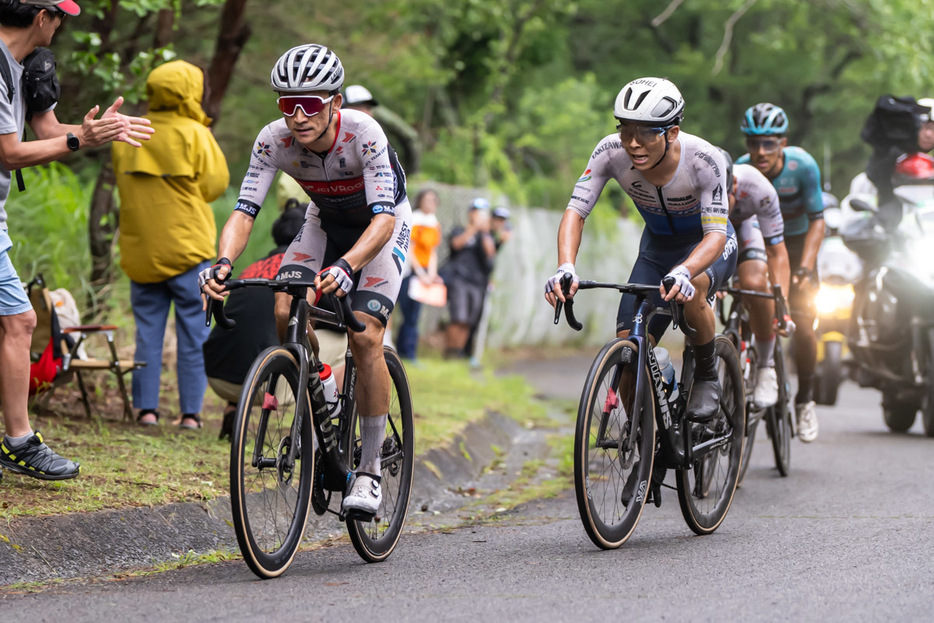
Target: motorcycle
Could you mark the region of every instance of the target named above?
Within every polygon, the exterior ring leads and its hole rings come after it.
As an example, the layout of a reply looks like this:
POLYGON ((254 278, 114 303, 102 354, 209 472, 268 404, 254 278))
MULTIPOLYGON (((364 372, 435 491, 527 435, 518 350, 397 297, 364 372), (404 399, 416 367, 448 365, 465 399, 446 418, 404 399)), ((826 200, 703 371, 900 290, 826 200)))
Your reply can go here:
POLYGON ((856 287, 852 318, 847 338, 853 357, 854 378, 862 387, 872 387, 881 391, 884 421, 893 432, 906 432, 913 424, 920 409, 925 436, 934 437, 934 159, 922 154, 907 156, 910 166, 897 167, 895 171, 921 171, 920 175, 905 175, 895 193, 904 208, 904 215, 896 232, 888 234, 874 217, 875 209, 860 198, 851 198, 848 206, 862 216, 843 225, 844 244, 859 256, 865 267, 865 274, 856 287), (919 159, 927 163, 918 166, 919 159))
POLYGON ((826 233, 818 254, 817 264, 820 282, 815 301, 817 316, 816 334, 818 338, 817 362, 814 379, 814 400, 821 405, 836 405, 839 388, 846 375, 846 363, 851 357, 845 337, 851 318, 851 312, 855 294, 854 286, 862 276, 863 268, 859 257, 845 245, 839 231, 843 216, 840 208, 826 202, 824 214, 826 233))

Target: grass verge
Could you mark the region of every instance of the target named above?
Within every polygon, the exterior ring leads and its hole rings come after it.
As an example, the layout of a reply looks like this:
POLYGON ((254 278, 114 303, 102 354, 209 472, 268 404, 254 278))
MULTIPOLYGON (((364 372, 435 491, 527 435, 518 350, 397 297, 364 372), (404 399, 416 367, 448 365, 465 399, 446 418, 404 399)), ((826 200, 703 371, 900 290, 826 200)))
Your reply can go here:
MULTIPOLYGON (((0 519, 61 514, 130 507, 158 506, 176 502, 205 501, 227 495, 229 443, 217 439, 221 421, 222 402, 209 390, 203 414, 205 426, 201 431, 181 431, 166 417, 159 427, 142 427, 120 419, 121 402, 106 378, 96 390, 93 407, 102 409, 103 417, 85 418, 76 389, 58 388, 47 413, 31 419, 54 450, 82 463, 82 475, 71 481, 45 482, 5 471, 0 488, 6 490, 0 498, 0 519)), ((415 408, 416 454, 447 441, 468 424, 483 417, 489 409, 508 414, 527 426, 546 422, 545 407, 533 399, 533 390, 518 376, 496 376, 492 370, 470 370, 466 363, 427 358, 408 368, 415 408)), ((162 403, 176 401, 174 383, 164 377, 162 403)))

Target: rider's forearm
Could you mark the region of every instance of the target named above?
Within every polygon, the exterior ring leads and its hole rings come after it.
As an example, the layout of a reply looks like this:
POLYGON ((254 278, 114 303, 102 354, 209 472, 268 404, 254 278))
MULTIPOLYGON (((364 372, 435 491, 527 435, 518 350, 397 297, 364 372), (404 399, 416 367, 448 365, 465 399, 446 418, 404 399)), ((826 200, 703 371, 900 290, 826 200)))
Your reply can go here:
POLYGON ((222 231, 218 247, 218 258, 226 257, 232 262, 236 261, 245 249, 254 224, 254 219, 247 215, 238 211, 234 211, 226 222, 222 231))
POLYGON ((343 257, 350 265, 355 273, 372 261, 389 242, 392 237, 395 225, 395 217, 388 214, 379 214, 374 216, 369 225, 354 245, 343 257))
POLYGON ((701 241, 690 254, 686 260, 682 263, 689 271, 692 279, 702 273, 713 264, 716 260, 724 251, 726 240, 726 235, 718 232, 711 232, 704 235, 701 241))
POLYGON ((780 284, 784 297, 788 296, 790 284, 790 267, 787 252, 783 241, 776 245, 767 245, 766 250, 770 284, 780 284))
POLYGON ((568 263, 575 264, 577 255, 581 243, 584 224, 584 219, 578 214, 572 210, 566 210, 563 216, 559 227, 557 245, 559 266, 568 263))
POLYGON ((816 269, 817 255, 824 237, 825 223, 823 219, 818 219, 810 222, 808 230, 806 234, 803 251, 802 250, 801 266, 812 270, 816 269))

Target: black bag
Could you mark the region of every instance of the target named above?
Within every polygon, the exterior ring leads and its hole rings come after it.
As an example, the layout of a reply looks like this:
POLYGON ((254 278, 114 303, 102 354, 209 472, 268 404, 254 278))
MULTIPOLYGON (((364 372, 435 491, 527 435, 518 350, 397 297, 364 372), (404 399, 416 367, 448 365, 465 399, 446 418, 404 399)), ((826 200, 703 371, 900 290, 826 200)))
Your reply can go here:
POLYGON ((38 47, 23 60, 24 71, 23 78, 23 90, 26 107, 26 114, 27 120, 31 119, 34 113, 46 111, 59 101, 60 93, 60 87, 56 72, 56 63, 54 55, 48 48, 38 47))
POLYGON ((929 113, 931 109, 919 105, 912 96, 898 97, 891 95, 883 95, 878 99, 872 112, 866 121, 860 135, 861 139, 876 149, 883 149, 894 147, 906 153, 912 153, 920 150, 917 144, 921 115, 929 113))

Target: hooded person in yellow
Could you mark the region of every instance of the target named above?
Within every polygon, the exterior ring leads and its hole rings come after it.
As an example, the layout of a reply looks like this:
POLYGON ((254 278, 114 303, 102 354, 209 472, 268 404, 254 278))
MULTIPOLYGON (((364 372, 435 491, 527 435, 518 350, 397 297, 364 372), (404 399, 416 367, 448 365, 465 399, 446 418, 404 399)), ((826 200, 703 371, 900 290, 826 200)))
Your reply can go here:
POLYGON ((157 137, 138 149, 123 149, 123 144, 113 144, 112 155, 120 201, 120 238, 121 266, 131 280, 131 301, 136 322, 136 359, 146 361, 148 366, 133 373, 133 400, 142 424, 157 425, 163 338, 170 305, 174 302, 178 340, 178 374, 182 428, 200 428, 199 415, 207 383, 201 349, 209 330, 204 326, 198 283, 198 272, 209 265, 215 254, 216 226, 209 203, 222 195, 230 182, 226 160, 208 126, 211 121, 200 106, 205 91, 203 71, 186 61, 172 61, 155 68, 147 78, 148 114, 157 137))

